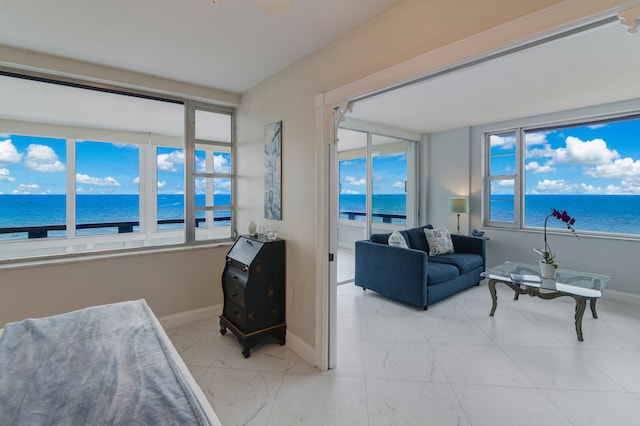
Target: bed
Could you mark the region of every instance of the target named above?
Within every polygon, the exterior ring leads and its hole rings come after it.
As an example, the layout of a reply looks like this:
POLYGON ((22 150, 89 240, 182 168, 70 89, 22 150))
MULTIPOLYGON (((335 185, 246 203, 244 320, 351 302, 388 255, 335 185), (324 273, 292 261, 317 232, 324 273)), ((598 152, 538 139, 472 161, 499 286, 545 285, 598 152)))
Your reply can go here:
POLYGON ((0 332, 0 425, 48 425, 127 424, 154 425, 221 425, 216 415, 144 299, 93 307, 46 318, 30 319, 8 324, 0 332))

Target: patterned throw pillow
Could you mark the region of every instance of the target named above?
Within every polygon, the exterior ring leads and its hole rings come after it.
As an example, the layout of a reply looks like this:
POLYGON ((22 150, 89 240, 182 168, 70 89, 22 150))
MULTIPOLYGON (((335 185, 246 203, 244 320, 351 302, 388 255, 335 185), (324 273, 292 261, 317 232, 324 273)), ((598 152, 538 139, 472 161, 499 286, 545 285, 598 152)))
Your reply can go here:
POLYGON ((388 245, 403 248, 408 248, 408 246, 402 234, 398 231, 395 231, 389 236, 388 241, 388 245))
POLYGON ((433 256, 441 254, 454 253, 454 249, 452 241, 450 232, 447 227, 440 227, 442 228, 430 229, 424 229, 425 234, 429 247, 429 256, 433 256))

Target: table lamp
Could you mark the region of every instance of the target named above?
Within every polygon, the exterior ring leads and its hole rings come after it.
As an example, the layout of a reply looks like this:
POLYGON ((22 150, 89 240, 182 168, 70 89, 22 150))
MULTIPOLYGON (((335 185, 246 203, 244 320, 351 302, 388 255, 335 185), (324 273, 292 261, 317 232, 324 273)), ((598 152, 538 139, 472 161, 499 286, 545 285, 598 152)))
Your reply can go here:
POLYGON ((457 233, 460 234, 460 213, 468 213, 469 210, 468 199, 467 197, 449 197, 449 212, 457 214, 457 233))

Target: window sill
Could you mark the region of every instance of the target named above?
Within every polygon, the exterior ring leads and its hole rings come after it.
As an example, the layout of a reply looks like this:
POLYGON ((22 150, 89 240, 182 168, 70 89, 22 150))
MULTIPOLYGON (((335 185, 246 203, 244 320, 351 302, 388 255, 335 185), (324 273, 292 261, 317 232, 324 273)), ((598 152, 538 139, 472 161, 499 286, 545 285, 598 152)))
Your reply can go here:
POLYGON ((93 261, 107 259, 114 259, 124 257, 153 255, 157 254, 208 249, 219 247, 229 247, 233 244, 233 240, 211 243, 206 242, 190 245, 180 245, 157 247, 151 247, 97 252, 68 255, 62 255, 27 259, 9 260, 0 262, 0 271, 7 270, 22 269, 53 265, 68 264, 93 261))

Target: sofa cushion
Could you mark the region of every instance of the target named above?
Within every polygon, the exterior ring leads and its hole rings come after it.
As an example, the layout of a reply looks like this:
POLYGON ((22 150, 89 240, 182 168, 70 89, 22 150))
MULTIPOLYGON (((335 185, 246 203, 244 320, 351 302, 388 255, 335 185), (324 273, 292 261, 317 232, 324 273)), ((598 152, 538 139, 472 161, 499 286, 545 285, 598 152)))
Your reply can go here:
POLYGON ((403 248, 408 248, 405 238, 399 231, 395 231, 389 236, 388 241, 388 245, 403 248))
POLYGON ((469 272, 483 265, 483 261, 482 256, 476 254, 460 253, 452 253, 448 254, 443 254, 429 257, 429 268, 431 268, 434 263, 446 264, 455 266, 460 272, 462 274, 469 272))
POLYGON ((428 252, 429 248, 427 242, 424 231, 424 228, 433 229, 431 225, 427 225, 423 227, 411 228, 401 232, 405 233, 405 238, 409 247, 413 249, 416 249, 428 252))
POLYGON ((442 227, 435 229, 424 229, 425 235, 429 249, 428 256, 433 256, 443 254, 454 253, 454 248, 450 233, 447 227, 442 227))
POLYGON ((381 234, 371 234, 370 239, 371 242, 388 245, 388 240, 391 234, 392 233, 385 233, 381 234))
POLYGON ((459 276, 459 269, 455 266, 444 263, 432 263, 430 260, 427 270, 427 284, 428 286, 437 284, 454 279, 459 276))

